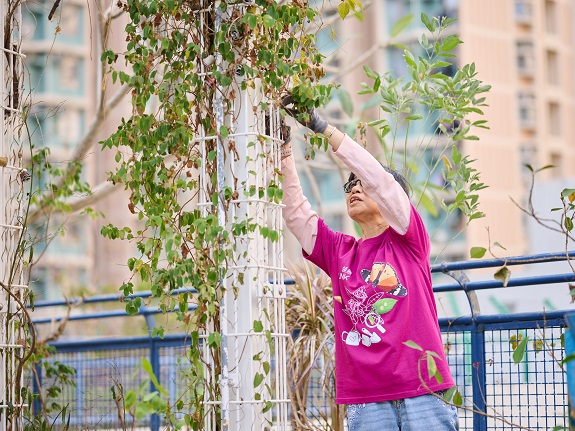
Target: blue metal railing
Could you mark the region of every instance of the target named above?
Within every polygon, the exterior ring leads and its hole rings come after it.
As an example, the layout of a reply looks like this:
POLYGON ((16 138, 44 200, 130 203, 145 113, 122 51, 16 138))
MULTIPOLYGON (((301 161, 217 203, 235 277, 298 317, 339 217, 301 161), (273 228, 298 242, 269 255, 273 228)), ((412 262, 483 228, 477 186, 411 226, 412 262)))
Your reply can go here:
MULTIPOLYGON (((565 326, 564 311, 486 315, 481 315, 476 290, 504 288, 502 282, 493 280, 471 281, 463 271, 484 268, 560 261, 575 257, 575 251, 558 253, 464 262, 444 263, 432 266, 432 272, 449 274, 457 283, 434 286, 434 292, 464 291, 471 308, 471 315, 439 320, 451 369, 459 389, 464 397, 464 409, 460 409, 460 429, 477 431, 511 429, 516 425, 533 429, 547 430, 564 425, 567 412, 567 381, 560 362, 565 358, 561 340, 565 326), (514 346, 520 337, 529 337, 530 341, 523 361, 517 364, 513 361, 514 346)), ((136 376, 129 381, 139 357, 148 357, 159 380, 170 388, 170 400, 185 392, 185 381, 178 377, 178 364, 175 357, 185 354, 186 335, 176 334, 163 339, 146 337, 85 341, 70 341, 53 343, 58 352, 54 359, 73 366, 78 370, 76 392, 63 394, 63 402, 71 404, 78 413, 74 418, 76 425, 87 425, 86 421, 114 422, 116 415, 110 393, 109 379, 91 377, 95 370, 118 370, 114 378, 121 378, 124 388, 137 387, 145 376, 136 376)), ((506 286, 527 286, 535 284, 565 283, 575 281, 575 274, 568 273, 512 278, 506 286)), ((73 316, 69 320, 78 320, 113 317, 125 315, 125 311, 112 310, 73 316)), ((119 295, 103 295, 82 300, 86 303, 118 301, 119 295)), ((137 424, 157 431, 160 426, 160 417, 154 416, 137 424)), ((65 301, 36 302, 36 308, 67 305, 65 301)), ((158 312, 155 307, 142 307, 142 315, 149 317, 158 312)), ((42 324, 62 318, 36 319, 35 324, 42 324)), ((150 297, 149 291, 132 296, 150 297)), ((328 406, 312 406, 320 411, 328 406)), ((192 291, 189 289, 179 289, 178 293, 192 291)))

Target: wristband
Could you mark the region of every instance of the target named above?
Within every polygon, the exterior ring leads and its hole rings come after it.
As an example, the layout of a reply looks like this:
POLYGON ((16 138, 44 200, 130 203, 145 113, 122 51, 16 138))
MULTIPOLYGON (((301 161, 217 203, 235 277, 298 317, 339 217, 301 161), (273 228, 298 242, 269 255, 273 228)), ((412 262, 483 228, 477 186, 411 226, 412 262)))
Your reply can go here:
POLYGON ((336 129, 336 128, 337 127, 333 126, 332 130, 327 137, 328 141, 329 141, 329 140, 332 136, 336 129))
POLYGON ((282 160, 292 155, 292 149, 290 146, 289 148, 283 149, 280 150, 280 156, 281 160, 282 160))

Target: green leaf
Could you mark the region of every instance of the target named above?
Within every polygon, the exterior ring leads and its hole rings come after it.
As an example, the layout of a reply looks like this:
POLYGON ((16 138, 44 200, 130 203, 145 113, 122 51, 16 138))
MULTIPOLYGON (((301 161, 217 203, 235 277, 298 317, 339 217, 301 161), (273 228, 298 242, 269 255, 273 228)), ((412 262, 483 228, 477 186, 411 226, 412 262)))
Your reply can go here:
POLYGON ((410 340, 402 343, 409 347, 420 351, 423 351, 422 347, 421 347, 416 343, 410 340))
POLYGON ((378 74, 366 65, 363 65, 364 72, 367 74, 365 75, 371 79, 375 79, 374 80, 378 78, 378 74))
POLYGON ((494 278, 499 281, 503 282, 503 287, 507 287, 508 282, 510 278, 511 272, 506 266, 503 266, 494 274, 494 278))
POLYGON ((259 320, 254 320, 254 326, 253 324, 254 330, 254 331, 258 333, 263 331, 263 323, 259 320))
POLYGON ((564 225, 566 230, 569 232, 571 232, 573 229, 573 222, 571 218, 567 217, 566 217, 564 221, 564 225))
POLYGON ((257 24, 257 16, 254 14, 249 14, 247 18, 248 24, 252 30, 254 30, 257 24))
POLYGON ((443 400, 450 403, 454 395, 457 390, 457 388, 458 387, 454 386, 445 391, 445 392, 443 396, 443 400))
POLYGON ((380 314, 384 314, 390 311, 394 307, 397 302, 397 300, 392 298, 385 298, 379 300, 373 304, 373 308, 376 313, 380 314))
POLYGON ((381 85, 381 78, 382 77, 378 76, 374 83, 373 90, 374 92, 378 92, 381 85))
POLYGON ((462 156, 458 149, 456 145, 453 145, 452 147, 451 158, 455 165, 459 164, 461 162, 462 156))
POLYGON ((525 337, 517 346, 513 353, 513 359, 515 364, 518 364, 523 360, 525 353, 529 337, 525 337))
POLYGON ((414 17, 414 15, 412 14, 408 14, 397 21, 392 28, 390 32, 390 36, 393 37, 397 36, 400 33, 409 26, 414 17))
POLYGON ((142 367, 146 373, 147 373, 155 387, 157 389, 165 396, 169 396, 169 393, 160 385, 154 372, 153 371, 152 366, 148 359, 146 358, 142 358, 142 367))
POLYGON ((220 133, 223 139, 227 138, 229 135, 229 128, 227 126, 223 125, 222 125, 219 130, 220 133))
POLYGON ((437 366, 435 360, 431 355, 427 355, 427 361, 428 375, 430 379, 437 374, 437 366))
POLYGON ((496 242, 492 245, 502 248, 504 250, 505 250, 507 249, 498 242, 496 242))
POLYGON ((435 24, 433 20, 429 18, 426 14, 422 12, 420 17, 422 22, 430 32, 434 32, 435 30, 435 24))
POLYGON ((453 397, 453 404, 455 404, 457 406, 461 406, 463 402, 463 399, 461 393, 458 391, 457 390, 453 397))
MULTIPOLYGON (((432 67, 435 68, 442 68, 447 67, 452 65, 452 63, 450 62, 440 60, 433 63, 432 67)), ((485 124, 486 120, 478 120, 478 122, 481 121, 485 124)))
POLYGON ((541 168, 538 169, 534 172, 538 172, 548 169, 556 168, 556 166, 552 164, 548 164, 550 165, 546 165, 541 168))
POLYGON ((340 102, 343 110, 349 117, 353 117, 353 111, 354 109, 352 100, 349 93, 342 87, 341 86, 338 93, 340 102))
POLYGON ((561 361, 561 364, 565 364, 574 360, 575 360, 575 353, 572 353, 567 356, 561 361))
POLYGON ((432 217, 437 218, 439 214, 438 209, 437 207, 429 196, 425 192, 421 194, 419 198, 419 202, 423 207, 432 217))
POLYGON ((264 375, 260 373, 256 373, 254 377, 254 388, 258 387, 263 381, 264 379, 264 375))
POLYGON ((405 121, 411 121, 423 119, 423 116, 419 114, 413 114, 404 118, 405 121))
POLYGON ((134 390, 130 390, 126 393, 124 401, 126 409, 129 410, 135 405, 137 398, 136 393, 134 390))
POLYGON ((270 15, 266 14, 264 14, 263 17, 263 21, 264 27, 269 28, 273 26, 275 22, 275 20, 270 15))
POLYGON ((405 62, 412 68, 415 69, 417 69, 417 65, 414 58, 412 53, 407 49, 405 49, 404 52, 404 58, 405 62))
POLYGON ((262 413, 266 413, 268 411, 273 407, 273 403, 270 401, 266 401, 265 406, 262 410, 262 413))
POLYGON ((487 250, 486 248, 482 247, 472 247, 470 250, 470 257, 473 258, 482 258, 485 254, 487 250))
POLYGON ((462 43, 462 42, 457 36, 453 35, 450 35, 445 38, 441 44, 441 51, 443 52, 447 52, 451 51, 457 47, 458 45, 462 43))
POLYGON ((351 9, 349 3, 345 1, 342 1, 338 6, 338 12, 342 20, 346 18, 349 13, 351 9))

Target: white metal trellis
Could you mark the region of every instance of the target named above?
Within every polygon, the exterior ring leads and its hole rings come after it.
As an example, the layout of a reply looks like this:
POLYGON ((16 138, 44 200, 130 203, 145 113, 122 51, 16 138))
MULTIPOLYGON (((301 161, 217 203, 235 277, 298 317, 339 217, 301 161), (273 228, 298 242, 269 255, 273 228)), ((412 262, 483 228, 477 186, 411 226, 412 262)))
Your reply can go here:
MULTIPOLYGON (((211 382, 219 381, 221 395, 219 399, 205 398, 206 405, 218 405, 221 417, 217 417, 214 410, 207 409, 205 424, 206 430, 219 429, 224 431, 265 430, 287 430, 289 401, 287 393, 286 356, 287 336, 285 322, 285 295, 282 235, 268 234, 271 230, 280 233, 282 228, 281 205, 266 193, 267 188, 280 183, 278 176, 280 162, 279 147, 279 112, 271 108, 267 112, 253 111, 265 97, 258 89, 243 91, 238 87, 233 90, 237 96, 233 101, 224 99, 224 94, 219 87, 214 102, 217 126, 228 126, 232 133, 224 139, 214 136, 198 136, 197 140, 202 143, 202 156, 199 205, 205 215, 213 210, 212 197, 206 193, 210 179, 206 172, 209 144, 217 144, 218 192, 228 186, 238 194, 226 207, 221 200, 217 207, 220 225, 229 229, 231 224, 243 221, 256 224, 261 227, 233 238, 235 260, 228 263, 225 274, 219 282, 224 296, 220 304, 221 358, 221 376, 207 375, 211 382), (232 110, 224 117, 223 103, 233 104, 232 110), (261 383, 255 387, 255 382, 262 379, 261 383), (235 150, 230 149, 233 140, 235 150)), ((205 9, 205 13, 215 13, 215 31, 219 27, 222 17, 217 7, 205 9)), ((204 358, 210 358, 206 342, 204 358)), ((221 67, 220 59, 216 57, 217 67, 221 67)), ((206 391, 206 398, 212 394, 206 391)))
MULTIPOLYGON (((228 228, 231 223, 249 220, 262 228, 234 238, 235 259, 222 282, 225 293, 220 309, 220 328, 222 336, 222 373, 219 377, 222 395, 220 400, 205 400, 220 405, 222 416, 222 430, 260 430, 269 429, 282 430, 287 428, 287 411, 289 403, 286 379, 286 348, 288 335, 285 326, 285 296, 282 236, 273 239, 265 233, 267 229, 278 232, 282 230, 281 206, 267 196, 266 189, 273 184, 278 184, 279 156, 279 118, 276 112, 254 114, 250 107, 258 105, 257 92, 243 92, 235 102, 235 119, 228 118, 226 122, 235 131, 227 137, 234 141, 237 153, 226 151, 227 145, 221 145, 219 178, 221 187, 237 185, 238 197, 232 201, 227 209, 221 208, 222 221, 228 228), (257 139, 266 132, 265 117, 269 118, 269 128, 273 136, 264 140, 257 139), (254 382, 259 374, 264 381, 254 389, 254 382), (261 322, 261 332, 254 330, 254 321, 261 322)), ((212 205, 209 196, 205 195, 201 200, 206 208, 212 205)), ((213 429, 215 417, 207 417, 207 429, 213 429)), ((208 157, 205 150, 202 157, 208 157)))
POLYGON ((21 52, 21 9, 19 0, 1 0, 0 13, 2 20, 1 32, 2 48, 2 66, 0 70, 2 87, 2 131, 0 149, 0 244, 1 249, 0 264, 0 280, 2 284, 0 294, 0 430, 20 430, 23 409, 27 407, 18 390, 22 385, 21 363, 19 359, 23 356, 25 335, 22 323, 24 301, 27 287, 20 257, 24 211, 27 200, 24 183, 26 173, 23 169, 23 151, 20 133, 22 129, 23 61, 24 56, 21 52))

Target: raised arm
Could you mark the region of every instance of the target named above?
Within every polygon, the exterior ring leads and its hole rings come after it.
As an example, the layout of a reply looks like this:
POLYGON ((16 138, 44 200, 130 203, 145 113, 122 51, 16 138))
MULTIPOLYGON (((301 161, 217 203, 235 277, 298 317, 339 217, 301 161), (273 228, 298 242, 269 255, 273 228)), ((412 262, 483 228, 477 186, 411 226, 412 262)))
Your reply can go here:
POLYGON ((329 144, 334 152, 361 181, 365 193, 377 203, 382 215, 390 226, 397 232, 402 235, 406 234, 411 218, 411 206, 409 198, 392 174, 388 173, 383 167, 368 151, 321 117, 315 109, 306 112, 307 120, 302 122, 302 113, 290 105, 294 104, 292 96, 287 96, 282 102, 286 111, 302 124, 315 132, 324 134, 328 139, 329 144))
POLYGON ((324 132, 329 138, 329 143, 336 156, 342 160, 346 165, 361 181, 365 193, 378 204, 380 212, 389 225, 397 232, 402 235, 406 233, 409 227, 411 216, 411 206, 409 198, 401 186, 395 179, 392 174, 388 173, 378 161, 364 148, 349 137, 329 124, 324 132))
POLYGON ((291 144, 288 143, 282 147, 281 173, 283 174, 283 187, 284 195, 283 202, 284 206, 282 214, 288 228, 294 235, 304 250, 308 254, 312 254, 316 242, 318 227, 318 216, 316 212, 312 210, 310 203, 303 194, 299 178, 297 174, 295 163, 291 148, 291 144))

